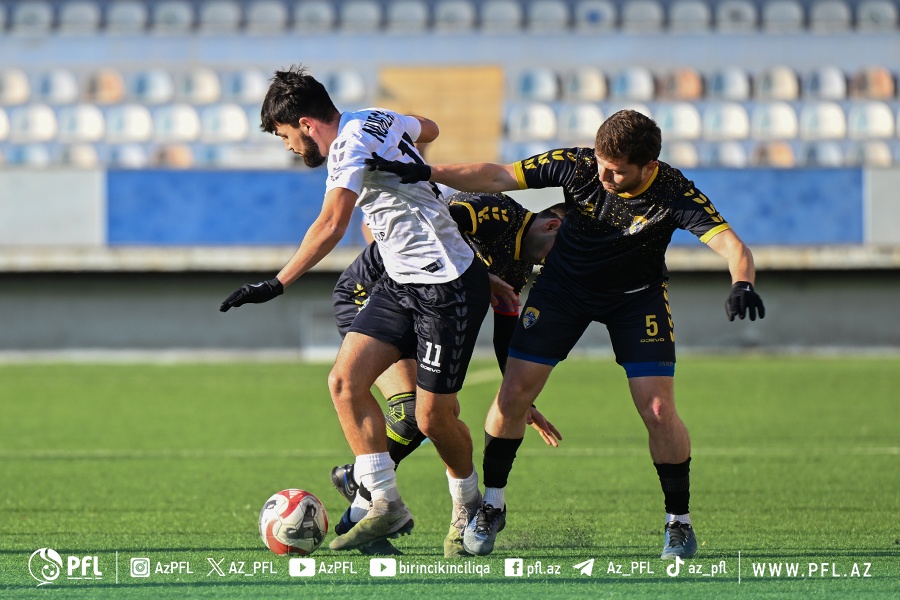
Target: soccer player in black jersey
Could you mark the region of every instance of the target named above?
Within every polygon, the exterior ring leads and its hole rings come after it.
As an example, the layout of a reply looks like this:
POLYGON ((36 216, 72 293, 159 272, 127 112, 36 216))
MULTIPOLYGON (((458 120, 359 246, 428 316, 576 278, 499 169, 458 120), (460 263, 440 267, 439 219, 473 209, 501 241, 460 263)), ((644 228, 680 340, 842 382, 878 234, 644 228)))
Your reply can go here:
MULTIPOLYGON (((564 213, 562 203, 534 214, 506 194, 478 194, 459 192, 447 198, 451 215, 466 240, 488 268, 492 286, 494 319, 493 345, 501 372, 505 370, 510 339, 519 315, 519 295, 529 279, 535 265, 541 263, 553 244, 564 213)), ((415 365, 413 360, 400 360, 376 380, 376 385, 388 401, 386 420, 389 454, 397 465, 427 438, 418 428, 415 413, 415 365)), ((377 291, 379 281, 386 275, 377 246, 373 243, 365 249, 341 275, 334 289, 333 302, 336 324, 343 338, 357 313, 363 309, 369 297, 377 291)), ((352 503, 334 530, 341 535, 351 528, 367 512, 368 492, 354 480, 353 464, 335 467, 332 471, 332 480, 336 488, 352 503)), ((462 514, 457 516, 444 543, 445 557, 467 555, 462 546, 462 534, 472 515, 462 514)), ((532 406, 527 415, 527 422, 539 432, 547 444, 556 446, 562 435, 532 406)), ((399 553, 388 540, 380 540, 359 550, 366 554, 394 554, 399 553)))
POLYGON ((622 110, 609 117, 598 129, 594 148, 558 148, 510 165, 475 163, 430 166, 398 164, 375 157, 367 161, 371 168, 396 173, 406 183, 429 180, 464 190, 499 191, 530 188, 562 187, 568 212, 540 276, 535 282, 511 341, 509 359, 501 388, 490 410, 486 424, 483 505, 464 532, 465 549, 481 556, 492 552, 497 534, 505 525, 506 512, 504 489, 525 429, 525 413, 544 386, 554 366, 566 357, 592 320, 606 324, 617 360, 626 372, 633 401, 649 433, 649 450, 661 483, 667 516, 662 558, 690 558, 696 553, 697 544, 689 513, 689 469, 691 452, 688 431, 675 409, 674 390, 675 353, 673 323, 668 301, 665 252, 676 227, 690 231, 726 260, 733 284, 725 306, 728 319, 765 317, 763 304, 753 287, 755 268, 751 253, 705 195, 678 170, 658 160, 662 136, 654 120, 633 110, 622 110))

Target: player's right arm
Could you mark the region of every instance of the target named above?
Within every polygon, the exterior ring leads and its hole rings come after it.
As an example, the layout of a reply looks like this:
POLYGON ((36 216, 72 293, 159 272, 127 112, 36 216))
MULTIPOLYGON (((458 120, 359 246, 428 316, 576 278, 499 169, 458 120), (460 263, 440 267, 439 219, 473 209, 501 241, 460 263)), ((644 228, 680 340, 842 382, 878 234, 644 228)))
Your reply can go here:
POLYGON ((504 165, 493 163, 455 163, 457 164, 432 165, 430 181, 443 184, 458 190, 472 192, 501 192, 521 189, 516 177, 515 165, 504 165))

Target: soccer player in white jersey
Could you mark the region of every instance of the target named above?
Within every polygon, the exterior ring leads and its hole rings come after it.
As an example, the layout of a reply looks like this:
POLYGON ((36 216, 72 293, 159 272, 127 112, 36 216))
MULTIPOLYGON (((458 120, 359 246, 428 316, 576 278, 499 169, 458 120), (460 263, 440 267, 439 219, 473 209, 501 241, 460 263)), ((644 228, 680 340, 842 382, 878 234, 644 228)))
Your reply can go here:
POLYGON ((272 300, 327 255, 344 235, 354 207, 359 206, 377 242, 388 277, 356 317, 345 338, 327 382, 345 436, 356 457, 355 478, 372 493, 372 508, 354 528, 330 542, 332 550, 349 550, 411 532, 414 522, 397 489, 393 462, 388 454, 383 413, 370 390, 376 378, 401 357, 417 358, 416 418, 423 433, 431 439, 445 464, 456 515, 463 508, 476 511, 481 502, 477 475, 472 462, 472 443, 468 427, 458 417, 457 391, 461 388, 480 326, 490 304, 490 286, 486 268, 464 241, 439 192, 431 183, 403 185, 393 175, 369 170, 364 161, 375 153, 393 160, 423 162, 413 143, 433 141, 440 132, 433 120, 376 109, 339 113, 324 87, 301 66, 293 66, 287 71, 276 71, 261 108, 262 129, 282 138, 286 149, 300 155, 310 168, 327 163, 328 175, 321 213, 309 228, 296 252, 274 279, 240 287, 223 302, 219 310, 272 300))

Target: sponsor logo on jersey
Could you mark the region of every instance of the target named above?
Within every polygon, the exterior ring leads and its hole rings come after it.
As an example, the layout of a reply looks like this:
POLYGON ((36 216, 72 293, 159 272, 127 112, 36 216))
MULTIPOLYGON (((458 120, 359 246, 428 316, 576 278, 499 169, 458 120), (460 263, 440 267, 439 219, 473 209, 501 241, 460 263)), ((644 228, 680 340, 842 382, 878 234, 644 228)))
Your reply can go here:
POLYGON ((527 329, 534 325, 538 320, 540 315, 540 311, 533 307, 529 307, 525 312, 522 317, 523 327, 527 329))
POLYGON ((646 225, 648 221, 645 217, 641 216, 635 216, 631 225, 628 230, 628 235, 634 235, 640 232, 646 225))

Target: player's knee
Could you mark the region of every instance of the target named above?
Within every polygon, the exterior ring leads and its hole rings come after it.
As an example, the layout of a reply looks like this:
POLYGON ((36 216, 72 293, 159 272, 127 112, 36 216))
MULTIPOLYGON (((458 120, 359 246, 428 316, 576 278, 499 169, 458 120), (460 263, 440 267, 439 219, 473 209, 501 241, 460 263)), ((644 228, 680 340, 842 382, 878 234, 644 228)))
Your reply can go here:
POLYGON ((527 394, 525 389, 518 386, 503 386, 495 401, 496 411, 505 418, 516 418, 523 417, 527 412, 532 403, 531 396, 527 394))
POLYGON ((332 399, 336 406, 345 402, 349 401, 352 395, 350 380, 344 373, 334 368, 329 374, 328 379, 328 386, 332 399))
POLYGON ((646 403, 641 411, 641 415, 648 429, 665 429, 671 426, 678 418, 673 401, 654 396, 648 403, 646 403))
POLYGON ((457 421, 457 419, 454 414, 453 406, 437 404, 423 405, 420 403, 416 405, 415 417, 415 421, 422 434, 430 438, 440 437, 441 431, 451 423, 457 421))

